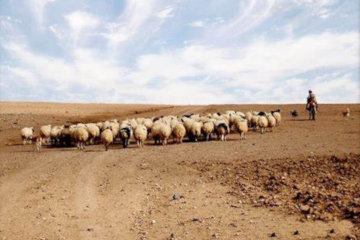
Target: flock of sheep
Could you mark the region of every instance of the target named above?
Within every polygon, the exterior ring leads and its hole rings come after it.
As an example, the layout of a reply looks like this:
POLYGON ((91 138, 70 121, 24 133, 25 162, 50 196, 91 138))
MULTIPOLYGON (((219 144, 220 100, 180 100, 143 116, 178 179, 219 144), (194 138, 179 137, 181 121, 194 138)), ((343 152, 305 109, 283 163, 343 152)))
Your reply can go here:
POLYGON ((191 141, 197 142, 202 139, 206 141, 210 141, 215 134, 218 140, 225 141, 227 136, 231 131, 235 131, 239 133, 241 139, 245 139, 249 128, 255 131, 259 129, 262 134, 268 129, 271 131, 276 126, 280 124, 281 120, 280 109, 268 113, 250 111, 245 113, 227 110, 224 114, 216 113, 203 115, 195 114, 184 115, 180 117, 170 115, 166 116, 147 118, 126 119, 120 122, 116 119, 108 121, 95 123, 90 123, 66 124, 62 126, 55 126, 47 125, 40 127, 39 134, 35 136, 33 127, 26 127, 21 130, 21 136, 24 144, 29 143, 36 142, 36 147, 39 152, 43 143, 58 146, 69 146, 76 145, 78 149, 83 150, 86 144, 95 144, 101 141, 104 145, 107 152, 110 144, 120 140, 124 148, 128 146, 131 138, 135 139, 138 147, 143 147, 145 140, 152 138, 156 144, 161 144, 166 145, 171 137, 174 142, 181 143, 186 136, 191 141))

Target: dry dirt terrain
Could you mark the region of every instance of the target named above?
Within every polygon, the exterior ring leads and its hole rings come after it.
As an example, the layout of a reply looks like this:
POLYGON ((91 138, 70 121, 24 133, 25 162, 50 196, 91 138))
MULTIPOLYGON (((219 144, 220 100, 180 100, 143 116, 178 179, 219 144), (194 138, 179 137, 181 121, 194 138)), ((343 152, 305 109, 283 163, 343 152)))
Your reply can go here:
POLYGON ((187 106, 90 104, 18 103, 1 102, 0 110, 0 239, 158 239, 243 239, 359 239, 360 203, 360 105, 321 105, 317 121, 309 122, 303 105, 235 105, 187 106), (262 135, 258 132, 249 132, 246 140, 240 140, 239 134, 233 133, 226 142, 218 141, 176 144, 156 147, 151 140, 140 150, 133 142, 128 149, 123 149, 119 143, 112 145, 107 153, 102 145, 87 146, 85 151, 80 151, 75 148, 63 148, 43 147, 40 153, 34 151, 34 146, 21 144, 20 129, 25 126, 33 126, 37 129, 44 124, 60 125, 66 122, 92 122, 116 118, 121 119, 144 116, 150 117, 171 114, 203 113, 230 110, 269 110, 277 108, 282 110, 283 122, 272 131, 262 135), (350 106, 351 116, 345 119, 340 112, 350 106), (289 113, 293 109, 299 110, 300 116, 293 120, 289 113))

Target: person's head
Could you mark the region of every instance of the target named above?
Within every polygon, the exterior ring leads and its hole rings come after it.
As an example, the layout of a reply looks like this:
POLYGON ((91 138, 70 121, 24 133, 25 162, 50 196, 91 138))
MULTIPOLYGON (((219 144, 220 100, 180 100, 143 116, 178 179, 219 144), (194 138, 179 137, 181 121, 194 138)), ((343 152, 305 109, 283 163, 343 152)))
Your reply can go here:
POLYGON ((307 91, 310 93, 312 93, 312 90, 307 91))

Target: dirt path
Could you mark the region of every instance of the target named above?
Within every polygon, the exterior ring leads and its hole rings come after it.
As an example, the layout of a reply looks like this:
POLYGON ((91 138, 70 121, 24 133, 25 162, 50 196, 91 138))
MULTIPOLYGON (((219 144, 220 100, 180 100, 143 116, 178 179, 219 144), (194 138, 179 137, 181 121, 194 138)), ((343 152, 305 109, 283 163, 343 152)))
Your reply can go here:
MULTIPOLYGON (((0 239, 172 239, 254 239, 270 239, 271 234, 275 233, 277 239, 343 239, 354 231, 354 224, 349 221, 336 220, 331 222, 315 221, 303 221, 300 215, 290 215, 280 208, 258 208, 242 201, 231 193, 233 188, 220 178, 209 179, 210 168, 204 175, 196 166, 203 164, 209 166, 230 163, 240 164, 261 159, 268 160, 280 158, 301 159, 310 155, 317 156, 345 155, 351 153, 360 154, 359 133, 360 106, 356 105, 352 110, 353 117, 349 119, 342 118, 340 111, 344 106, 322 106, 323 114, 315 124, 307 121, 294 121, 285 113, 291 109, 303 106, 284 106, 284 117, 282 125, 273 132, 262 135, 250 132, 246 141, 240 141, 238 134, 232 134, 227 142, 209 142, 174 144, 167 146, 155 146, 150 142, 141 150, 132 145, 127 149, 123 149, 118 145, 113 145, 107 153, 101 145, 87 147, 82 153, 74 148, 44 148, 41 153, 33 152, 32 147, 19 145, 8 146, 4 144, 17 139, 18 127, 29 124, 35 119, 39 124, 57 120, 62 121, 67 118, 59 113, 75 109, 64 109, 49 116, 24 114, 15 116, 13 112, 0 116, 7 121, 0 123, 0 130, 5 134, 1 137, 0 158, 0 239), (9 122, 14 122, 16 118, 19 123, 9 127, 9 122), (300 235, 293 235, 296 230, 300 235)), ((192 112, 223 111, 229 109, 270 109, 278 106, 180 106, 153 110, 159 115, 172 114, 180 115, 192 112)), ((83 109, 83 117, 92 118, 90 110, 83 109)), ((155 114, 143 107, 144 116, 155 114)), ((68 117, 76 118, 77 113, 68 117)), ((110 110, 106 108, 106 117, 110 110)), ((99 118, 98 111, 95 118, 99 118)))

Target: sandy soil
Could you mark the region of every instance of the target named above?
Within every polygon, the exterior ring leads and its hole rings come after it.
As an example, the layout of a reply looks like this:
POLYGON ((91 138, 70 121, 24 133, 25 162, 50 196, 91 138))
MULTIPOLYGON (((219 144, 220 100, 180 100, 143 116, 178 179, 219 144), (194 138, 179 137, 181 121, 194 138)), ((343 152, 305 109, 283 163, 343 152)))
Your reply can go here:
POLYGON ((0 239, 255 239, 352 239, 359 238, 360 204, 359 188, 360 178, 360 105, 326 105, 322 105, 316 122, 307 121, 307 115, 303 105, 233 105, 189 106, 90 104, 16 103, 1 102, 0 110, 0 239), (144 116, 159 116, 168 114, 203 113, 229 110, 267 110, 281 108, 284 120, 273 132, 262 135, 258 132, 250 132, 246 140, 241 142, 238 134, 231 134, 227 142, 208 142, 173 144, 166 146, 155 146, 149 141, 143 149, 138 149, 134 143, 127 149, 122 149, 121 144, 112 145, 109 151, 105 153, 103 145, 88 146, 83 152, 73 148, 58 148, 44 147, 40 153, 34 152, 34 146, 22 146, 19 131, 24 126, 38 127, 44 124, 62 124, 66 122, 80 122, 144 116), (292 119, 288 112, 296 108, 301 115, 296 119, 292 119), (341 113, 348 106, 351 110, 351 118, 344 118, 341 113))

